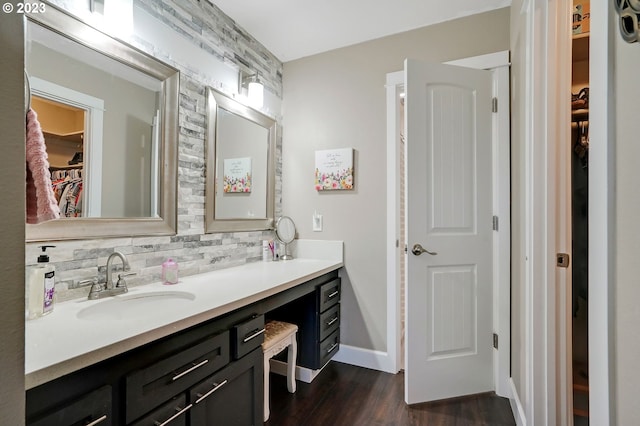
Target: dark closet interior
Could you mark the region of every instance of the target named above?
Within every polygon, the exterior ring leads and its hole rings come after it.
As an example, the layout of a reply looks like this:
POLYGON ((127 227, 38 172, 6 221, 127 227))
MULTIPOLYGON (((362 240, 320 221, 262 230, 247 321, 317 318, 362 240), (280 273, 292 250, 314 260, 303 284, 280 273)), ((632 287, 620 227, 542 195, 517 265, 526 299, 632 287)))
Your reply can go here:
POLYGON ((588 326, 588 241, 589 141, 589 38, 588 29, 575 34, 576 19, 574 15, 574 28, 572 64, 572 95, 571 99, 572 111, 571 136, 571 200, 572 222, 572 350, 573 358, 573 409, 575 426, 589 425, 588 326))

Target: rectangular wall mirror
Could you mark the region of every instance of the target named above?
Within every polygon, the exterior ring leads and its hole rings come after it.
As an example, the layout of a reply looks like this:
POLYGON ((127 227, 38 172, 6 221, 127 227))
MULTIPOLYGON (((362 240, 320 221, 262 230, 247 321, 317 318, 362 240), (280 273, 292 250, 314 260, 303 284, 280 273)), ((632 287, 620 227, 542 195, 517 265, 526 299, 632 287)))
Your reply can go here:
POLYGON ((273 225, 275 198, 275 153, 276 121, 261 113, 244 105, 218 91, 207 88, 207 152, 206 203, 206 233, 217 232, 242 231, 272 229, 273 225))
POLYGON ((36 112, 44 133, 53 185, 61 210, 61 218, 37 225, 27 225, 26 233, 27 241, 145 235, 176 234, 178 96, 179 86, 179 71, 136 49, 101 32, 51 5, 47 5, 46 14, 28 14, 25 60, 31 91, 31 106, 36 112))

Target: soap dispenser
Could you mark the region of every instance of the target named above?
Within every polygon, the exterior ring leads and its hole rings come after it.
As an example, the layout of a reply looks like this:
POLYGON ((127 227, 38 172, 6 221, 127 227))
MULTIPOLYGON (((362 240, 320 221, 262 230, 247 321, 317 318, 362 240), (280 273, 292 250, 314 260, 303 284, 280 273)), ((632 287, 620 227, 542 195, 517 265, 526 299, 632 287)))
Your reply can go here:
POLYGON ((56 246, 45 245, 40 247, 43 253, 38 257, 36 265, 32 265, 27 268, 25 280, 26 284, 27 319, 34 319, 46 314, 50 313, 53 309, 55 286, 55 267, 49 263, 49 257, 46 250, 56 246))
POLYGON ((170 257, 168 260, 162 263, 162 280, 164 284, 178 284, 178 264, 170 257))

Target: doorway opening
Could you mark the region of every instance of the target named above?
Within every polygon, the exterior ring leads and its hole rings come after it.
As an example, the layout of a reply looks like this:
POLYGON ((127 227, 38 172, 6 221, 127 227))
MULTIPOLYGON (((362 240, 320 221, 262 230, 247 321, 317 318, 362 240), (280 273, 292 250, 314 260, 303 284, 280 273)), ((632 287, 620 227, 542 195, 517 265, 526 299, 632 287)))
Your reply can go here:
POLYGON ((85 110, 68 104, 38 96, 32 96, 32 107, 37 113, 43 132, 49 163, 50 176, 54 192, 60 209, 61 217, 81 217, 86 216, 83 196, 84 180, 84 164, 85 110))
MULTIPOLYGON (((495 277, 493 293, 493 324, 495 343, 499 339, 499 348, 494 351, 493 363, 495 390, 499 396, 511 396, 510 371, 510 291, 509 287, 510 267, 510 224, 509 205, 510 183, 508 174, 510 153, 509 148, 509 52, 504 51, 453 62, 449 64, 472 68, 490 70, 493 76, 493 102, 497 112, 493 114, 493 186, 494 226, 500 229, 493 234, 494 267, 495 277)), ((400 161, 405 159, 403 105, 400 95, 404 90, 404 72, 387 74, 387 168, 388 172, 387 191, 390 202, 387 206, 387 305, 388 309, 387 328, 388 351, 381 359, 380 365, 387 371, 394 373, 406 367, 406 338, 404 330, 405 304, 405 290, 408 279, 406 272, 407 228, 402 222, 405 218, 405 193, 402 181, 410 182, 400 161)))
POLYGON ((572 241, 571 298, 571 329, 573 418, 575 426, 589 425, 589 383, 588 328, 588 291, 589 217, 588 212, 589 176, 589 30, 590 14, 588 1, 575 0, 572 19, 573 23, 571 90, 571 141, 566 145, 570 148, 571 188, 571 229, 572 241))
MULTIPOLYGON (((81 196, 76 195, 75 206, 62 206, 64 200, 60 200, 62 217, 100 217, 102 209, 102 157, 104 104, 103 100, 36 77, 31 77, 32 105, 38 116, 45 138, 45 142, 52 169, 52 181, 69 178, 81 183, 81 196)), ((61 199, 66 184, 58 195, 61 199)))

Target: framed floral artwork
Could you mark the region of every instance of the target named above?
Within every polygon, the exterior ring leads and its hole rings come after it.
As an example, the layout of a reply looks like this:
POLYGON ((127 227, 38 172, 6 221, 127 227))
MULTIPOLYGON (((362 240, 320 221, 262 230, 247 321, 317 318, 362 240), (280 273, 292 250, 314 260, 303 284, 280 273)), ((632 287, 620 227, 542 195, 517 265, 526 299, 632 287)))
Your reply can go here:
POLYGON ((335 190, 350 190, 354 188, 353 148, 344 148, 342 149, 336 149, 315 151, 315 189, 318 191, 335 190))
POLYGON ((223 167, 223 189, 224 193, 251 193, 251 157, 246 157, 242 158, 225 159, 223 167))

